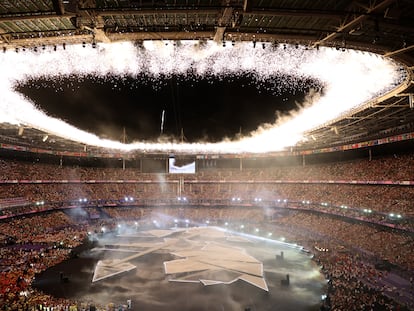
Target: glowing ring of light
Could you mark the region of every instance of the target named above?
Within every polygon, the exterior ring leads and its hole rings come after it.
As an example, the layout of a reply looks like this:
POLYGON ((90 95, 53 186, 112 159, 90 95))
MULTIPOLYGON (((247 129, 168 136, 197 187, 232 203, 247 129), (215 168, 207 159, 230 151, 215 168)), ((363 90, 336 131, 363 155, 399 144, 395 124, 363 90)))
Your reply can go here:
POLYGON ((337 117, 347 111, 359 106, 363 103, 390 90, 392 86, 402 80, 398 65, 391 60, 373 54, 351 50, 344 52, 328 48, 313 49, 297 48, 288 45, 286 49, 255 49, 249 42, 237 43, 235 47, 229 44, 225 47, 211 42, 201 45, 196 41, 184 41, 177 45, 159 41, 145 41, 143 47, 138 47, 129 42, 106 44, 99 44, 97 48, 84 48, 80 45, 74 45, 55 51, 48 49, 40 52, 28 51, 21 53, 7 52, 0 55, 0 122, 29 126, 61 137, 88 145, 125 151, 135 150, 175 152, 208 153, 241 153, 246 152, 261 153, 281 150, 286 147, 294 145, 303 138, 303 133, 337 117), (299 77, 312 77, 325 83, 324 95, 307 98, 307 103, 301 103, 306 107, 295 115, 279 119, 273 124, 264 125, 249 135, 236 141, 224 141, 217 143, 159 143, 136 142, 128 144, 102 139, 95 135, 76 128, 37 109, 31 101, 15 91, 14 87, 17 83, 38 77, 68 75, 88 75, 105 76, 109 74, 134 76, 144 71, 154 76, 160 75, 185 74, 191 70, 197 75, 223 75, 253 72, 264 79, 279 74, 287 74, 299 77))

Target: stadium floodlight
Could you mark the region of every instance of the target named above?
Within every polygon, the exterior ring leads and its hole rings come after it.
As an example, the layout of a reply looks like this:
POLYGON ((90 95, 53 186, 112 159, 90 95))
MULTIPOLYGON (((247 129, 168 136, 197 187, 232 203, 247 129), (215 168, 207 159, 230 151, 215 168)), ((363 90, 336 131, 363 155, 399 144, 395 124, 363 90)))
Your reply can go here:
POLYGON ((272 235, 272 233, 270 231, 268 234, 268 237, 271 237, 272 235))
POLYGON ((244 225, 243 224, 239 226, 241 227, 239 228, 244 229, 244 225))
POLYGON ((176 219, 174 219, 174 223, 178 223, 178 220, 176 219))
POLYGON ((124 199, 125 202, 133 202, 134 200, 134 198, 129 196, 125 196, 124 199))
POLYGON ((389 217, 391 218, 395 218, 400 219, 402 218, 402 215, 400 214, 393 213, 389 213, 389 217))
POLYGON ((210 223, 209 220, 206 220, 206 224, 209 224, 210 223))
POLYGON ((228 226, 228 222, 225 222, 225 226, 228 226))

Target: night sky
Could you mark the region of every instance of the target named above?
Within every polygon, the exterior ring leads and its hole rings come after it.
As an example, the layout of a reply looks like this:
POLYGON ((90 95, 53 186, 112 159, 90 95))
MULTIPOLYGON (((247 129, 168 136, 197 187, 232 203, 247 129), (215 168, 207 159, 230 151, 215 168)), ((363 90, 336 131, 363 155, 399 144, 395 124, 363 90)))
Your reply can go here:
POLYGON ((181 140, 181 128, 184 135, 184 141, 189 142, 201 141, 217 142, 226 137, 234 140, 240 132, 244 135, 255 129, 262 123, 274 123, 277 110, 283 114, 298 108, 295 102, 301 102, 310 85, 319 87, 317 82, 303 79, 296 82, 300 89, 286 90, 286 77, 279 77, 259 82, 251 75, 246 74, 241 76, 200 78, 176 76, 155 79, 147 76, 134 77, 111 77, 99 78, 90 76, 81 78, 73 76, 54 79, 38 79, 29 81, 16 88, 35 102, 37 106, 52 116, 60 118, 75 126, 103 137, 122 141, 124 126, 127 134, 127 143, 135 140, 154 141, 160 138, 168 142, 174 138, 181 140), (163 132, 161 128, 163 110, 164 114, 163 132))

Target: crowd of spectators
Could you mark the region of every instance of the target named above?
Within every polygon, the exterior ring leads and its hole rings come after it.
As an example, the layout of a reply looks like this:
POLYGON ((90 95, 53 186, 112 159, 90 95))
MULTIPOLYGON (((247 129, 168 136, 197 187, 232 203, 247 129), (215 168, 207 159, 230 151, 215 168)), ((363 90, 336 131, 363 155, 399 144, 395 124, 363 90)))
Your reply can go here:
MULTIPOLYGON (((410 214, 411 201, 414 196, 414 187, 404 186, 370 185, 309 184, 299 183, 284 184, 252 182, 248 184, 242 181, 224 185, 219 181, 212 181, 208 184, 193 183, 189 181, 185 186, 185 194, 189 197, 203 198, 228 199, 234 196, 238 196, 245 200, 259 196, 265 199, 288 199, 292 201, 310 200, 312 202, 329 202, 333 205, 346 205, 354 207, 371 208, 380 211, 392 211, 410 214)), ((18 197, 25 196, 29 202, 43 201, 48 202, 75 201, 79 198, 88 198, 88 200, 111 199, 120 199, 127 195, 145 199, 152 198, 173 198, 177 196, 176 185, 166 185, 162 186, 156 184, 144 185, 139 182, 135 184, 122 183, 114 184, 109 183, 97 184, 82 183, 68 184, 51 183, 37 184, 17 184, 0 186, 0 196, 18 197)))
POLYGON ((84 242, 86 226, 76 223, 63 212, 57 211, 56 212, 15 218, 0 222, 0 230, 2 237, 0 251, 0 310, 29 310, 36 306, 66 306, 74 303, 55 298, 34 290, 31 286, 37 274, 69 258, 72 250, 84 242))
POLYGON ((414 271, 414 245, 413 234, 405 232, 400 230, 386 229, 380 226, 372 225, 368 225, 354 221, 345 221, 341 218, 335 218, 328 215, 321 215, 313 213, 294 212, 284 217, 274 218, 274 223, 278 225, 297 227, 316 231, 325 236, 329 236, 349 248, 353 247, 370 252, 380 258, 402 267, 409 271, 414 271))
MULTIPOLYGON (((401 154, 368 159, 360 159, 344 162, 331 162, 318 164, 300 165, 286 165, 282 162, 277 166, 262 168, 224 169, 214 168, 210 170, 201 170, 194 175, 187 176, 188 178, 201 179, 215 179, 219 178, 223 180, 253 179, 262 180, 350 180, 373 181, 383 180, 398 181, 407 181, 412 180, 414 173, 414 154, 401 154)), ((153 174, 140 172, 140 169, 128 167, 124 170, 120 168, 113 168, 70 166, 63 166, 33 162, 25 162, 0 159, 0 171, 8 173, 2 175, 1 180, 18 180, 22 179, 29 180, 58 180, 62 179, 83 180, 129 180, 154 179, 153 174)))
MULTIPOLYGON (((306 164, 306 155, 305 158, 305 165, 285 165, 282 161, 279 166, 269 167, 262 169, 251 169, 247 168, 221 171, 219 176, 223 179, 235 179, 244 178, 247 173, 250 178, 265 180, 269 179, 284 180, 354 180, 368 181, 389 180, 399 181, 404 180, 412 180, 414 172, 413 168, 414 158, 414 154, 398 155, 386 156, 369 159, 370 158, 352 160, 344 162, 331 162, 316 164, 306 164)), ((213 170, 200 171, 201 177, 217 177, 217 172, 213 170)))
MULTIPOLYGON (((324 273, 329 281, 327 305, 333 310, 404 310, 403 306, 395 302, 392 298, 402 296, 402 290, 381 281, 390 273, 401 273, 412 283, 407 293, 412 293, 413 285, 413 237, 405 233, 388 230, 384 231, 379 227, 353 223, 328 216, 315 215, 314 213, 290 212, 272 221, 276 228, 285 228, 284 234, 290 238, 298 240, 302 245, 306 245, 313 250, 315 260, 320 264, 324 273), (396 270, 378 268, 375 264, 385 262, 405 267, 397 272, 396 270)), ((413 308, 412 305, 405 308, 413 308)))

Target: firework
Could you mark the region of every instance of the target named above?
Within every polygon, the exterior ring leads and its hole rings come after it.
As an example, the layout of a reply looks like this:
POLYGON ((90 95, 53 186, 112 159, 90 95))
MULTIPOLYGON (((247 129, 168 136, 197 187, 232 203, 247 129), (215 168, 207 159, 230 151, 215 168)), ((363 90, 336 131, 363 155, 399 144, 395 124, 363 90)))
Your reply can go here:
POLYGON ((288 45, 286 49, 271 48, 265 49, 255 49, 248 43, 229 44, 224 47, 213 42, 208 42, 201 45, 196 41, 183 41, 179 44, 168 44, 164 41, 145 41, 141 47, 128 42, 105 44, 100 44, 95 48, 85 48, 80 45, 72 45, 60 50, 47 49, 42 51, 8 52, 0 55, 0 122, 29 126, 63 138, 89 145, 125 151, 135 150, 202 153, 238 153, 251 152, 260 153, 278 151, 295 144, 303 139, 303 133, 329 121, 366 102, 388 91, 402 80, 400 66, 391 60, 371 53, 349 50, 345 52, 329 48, 312 49, 296 48, 288 45), (162 143, 134 142, 127 144, 100 138, 96 135, 81 130, 59 119, 50 117, 47 113, 38 109, 32 101, 16 91, 16 86, 30 80, 47 77, 51 79, 67 76, 76 76, 80 79, 85 76, 108 77, 142 76, 143 72, 155 85, 160 77, 178 75, 195 79, 199 77, 227 77, 251 73, 258 84, 283 74, 287 77, 282 88, 293 91, 298 88, 298 80, 307 79, 321 81, 323 92, 315 92, 309 95, 301 105, 302 109, 287 116, 276 118, 273 124, 265 124, 249 134, 236 140, 226 140, 216 143, 184 143, 178 142, 162 143))

